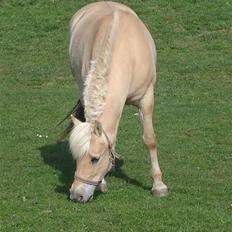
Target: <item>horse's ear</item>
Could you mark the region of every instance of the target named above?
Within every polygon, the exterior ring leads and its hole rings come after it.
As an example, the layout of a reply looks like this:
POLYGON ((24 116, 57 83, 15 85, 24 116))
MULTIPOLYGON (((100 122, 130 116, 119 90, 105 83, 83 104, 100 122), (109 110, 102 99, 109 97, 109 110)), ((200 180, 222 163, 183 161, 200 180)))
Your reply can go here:
POLYGON ((102 135, 102 130, 103 132, 102 126, 100 122, 96 120, 94 124, 94 128, 93 133, 99 137, 102 135))
POLYGON ((71 115, 71 119, 75 127, 76 126, 78 125, 82 122, 80 121, 79 121, 72 113, 71 115))

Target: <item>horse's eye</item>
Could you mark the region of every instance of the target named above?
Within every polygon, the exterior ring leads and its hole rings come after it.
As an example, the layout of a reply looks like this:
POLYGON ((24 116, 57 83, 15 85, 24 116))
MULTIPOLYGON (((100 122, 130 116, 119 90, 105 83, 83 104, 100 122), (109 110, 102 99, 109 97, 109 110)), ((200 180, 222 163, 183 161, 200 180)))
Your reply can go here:
POLYGON ((99 158, 92 158, 91 161, 92 165, 96 164, 99 160, 99 158))

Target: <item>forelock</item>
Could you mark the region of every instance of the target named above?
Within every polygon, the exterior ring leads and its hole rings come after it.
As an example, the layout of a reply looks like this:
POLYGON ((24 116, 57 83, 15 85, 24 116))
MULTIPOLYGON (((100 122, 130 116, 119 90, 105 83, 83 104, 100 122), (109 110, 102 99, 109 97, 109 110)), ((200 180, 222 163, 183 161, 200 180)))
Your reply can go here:
POLYGON ((88 152, 90 145, 91 136, 92 130, 92 126, 90 123, 84 122, 86 123, 81 123, 74 127, 71 132, 69 140, 69 146, 74 160, 78 159, 82 157, 88 152))

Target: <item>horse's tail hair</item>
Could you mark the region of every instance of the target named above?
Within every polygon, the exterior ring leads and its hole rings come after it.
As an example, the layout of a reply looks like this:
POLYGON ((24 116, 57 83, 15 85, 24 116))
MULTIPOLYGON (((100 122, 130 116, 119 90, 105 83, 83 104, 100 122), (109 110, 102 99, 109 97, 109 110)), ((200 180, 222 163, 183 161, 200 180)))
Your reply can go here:
MULTIPOLYGON (((56 126, 57 127, 61 125, 66 119, 70 117, 71 113, 72 114, 79 120, 83 122, 87 121, 85 120, 84 109, 83 105, 82 105, 80 100, 78 100, 78 102, 76 104, 67 114, 56 126)), ((67 126, 64 130, 60 135, 57 140, 57 142, 62 141, 65 137, 69 136, 68 135, 71 131, 73 127, 73 122, 70 120, 67 126)))

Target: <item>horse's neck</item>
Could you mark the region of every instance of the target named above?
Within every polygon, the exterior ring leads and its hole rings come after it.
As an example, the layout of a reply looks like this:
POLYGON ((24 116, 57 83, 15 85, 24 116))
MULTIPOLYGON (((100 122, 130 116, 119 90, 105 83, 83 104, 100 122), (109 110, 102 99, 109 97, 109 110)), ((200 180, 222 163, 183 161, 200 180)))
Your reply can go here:
POLYGON ((103 127, 103 128, 109 137, 111 142, 115 145, 117 133, 120 120, 124 104, 125 103, 121 103, 118 101, 111 101, 111 103, 110 105, 108 100, 106 103, 104 111, 98 120, 100 121, 103 127))

